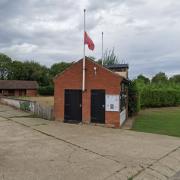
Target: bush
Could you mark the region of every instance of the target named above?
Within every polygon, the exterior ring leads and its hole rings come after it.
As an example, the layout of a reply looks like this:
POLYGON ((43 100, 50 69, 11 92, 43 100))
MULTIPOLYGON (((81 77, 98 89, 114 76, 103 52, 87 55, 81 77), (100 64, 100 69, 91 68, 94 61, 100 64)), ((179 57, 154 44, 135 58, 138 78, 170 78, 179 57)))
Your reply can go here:
POLYGON ((172 89, 158 89, 148 88, 144 88, 141 92, 141 107, 158 107, 175 106, 180 105, 180 90, 172 89))
POLYGON ((137 85, 135 81, 131 81, 133 82, 130 82, 128 92, 128 115, 130 116, 135 115, 138 111, 139 113, 140 107, 140 97, 137 85))
POLYGON ((46 95, 44 96, 54 95, 54 87, 52 86, 42 86, 40 87, 39 87, 38 91, 39 95, 46 95))

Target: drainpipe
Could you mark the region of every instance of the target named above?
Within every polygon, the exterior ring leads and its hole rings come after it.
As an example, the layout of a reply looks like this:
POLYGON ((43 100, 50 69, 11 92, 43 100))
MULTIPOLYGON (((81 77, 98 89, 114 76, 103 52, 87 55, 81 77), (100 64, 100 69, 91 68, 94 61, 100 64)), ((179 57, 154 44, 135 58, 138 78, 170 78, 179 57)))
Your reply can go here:
POLYGON ((85 27, 86 29, 85 24, 85 17, 86 9, 84 9, 84 42, 83 55, 84 56, 83 59, 83 71, 82 84, 82 90, 84 93, 85 89, 85 32, 86 30, 85 27))

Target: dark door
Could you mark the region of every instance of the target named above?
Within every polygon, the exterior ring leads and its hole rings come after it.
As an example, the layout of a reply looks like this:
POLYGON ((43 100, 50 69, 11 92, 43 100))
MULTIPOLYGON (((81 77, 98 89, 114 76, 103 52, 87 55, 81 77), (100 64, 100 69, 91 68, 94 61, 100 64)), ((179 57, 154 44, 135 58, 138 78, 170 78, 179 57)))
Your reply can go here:
POLYGON ((91 122, 98 123, 105 123, 105 90, 91 90, 91 122))
POLYGON ((19 96, 25 96, 26 94, 26 90, 19 90, 19 96))
POLYGON ((78 122, 77 123, 82 121, 82 91, 80 90, 65 90, 65 105, 64 118, 65 122, 74 123, 78 122))

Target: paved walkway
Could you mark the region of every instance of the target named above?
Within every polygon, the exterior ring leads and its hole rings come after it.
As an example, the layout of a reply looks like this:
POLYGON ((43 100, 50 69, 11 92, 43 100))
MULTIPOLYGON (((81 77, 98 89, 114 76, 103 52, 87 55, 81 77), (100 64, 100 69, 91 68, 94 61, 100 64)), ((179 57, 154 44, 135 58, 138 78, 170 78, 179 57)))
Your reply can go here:
POLYGON ((179 178, 180 174, 180 138, 137 132, 126 130, 115 129, 86 125, 79 125, 67 124, 45 120, 38 118, 33 118, 31 114, 13 109, 7 106, 0 105, 0 179, 7 180, 62 180, 102 180, 122 180, 133 179, 137 180, 172 179, 179 178))

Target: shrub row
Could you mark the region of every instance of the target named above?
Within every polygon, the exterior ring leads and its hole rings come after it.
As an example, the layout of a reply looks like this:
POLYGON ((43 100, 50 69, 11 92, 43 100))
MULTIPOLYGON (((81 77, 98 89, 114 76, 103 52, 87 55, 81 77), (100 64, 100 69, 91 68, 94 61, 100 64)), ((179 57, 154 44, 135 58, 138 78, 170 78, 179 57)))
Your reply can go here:
POLYGON ((172 89, 149 89, 145 88, 141 91, 140 96, 141 107, 158 107, 175 106, 180 105, 180 90, 172 89))
POLYGON ((130 116, 134 115, 139 112, 140 108, 140 95, 136 82, 131 81, 129 84, 128 93, 128 115, 130 116))
POLYGON ((54 95, 54 87, 52 86, 40 86, 38 90, 39 95, 50 96, 54 95))

